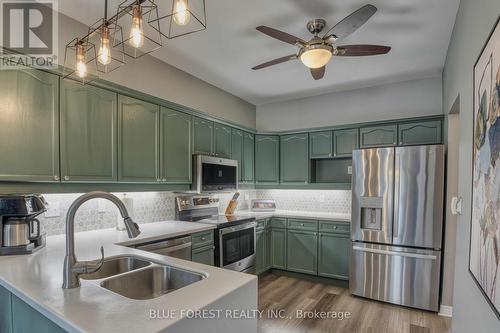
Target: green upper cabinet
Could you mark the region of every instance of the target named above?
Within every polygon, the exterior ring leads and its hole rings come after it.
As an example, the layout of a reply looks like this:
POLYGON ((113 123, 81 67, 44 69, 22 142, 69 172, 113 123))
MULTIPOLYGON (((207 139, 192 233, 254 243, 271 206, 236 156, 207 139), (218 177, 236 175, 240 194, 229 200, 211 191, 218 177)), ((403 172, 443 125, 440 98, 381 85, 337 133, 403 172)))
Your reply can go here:
POLYGON ((408 145, 431 144, 438 144, 442 143, 442 120, 428 120, 430 121, 425 121, 402 123, 398 125, 398 135, 399 145, 408 145))
POLYGON ((215 123, 214 126, 214 146, 215 144, 214 150, 215 156, 226 158, 231 158, 231 137, 232 135, 231 128, 227 126, 221 124, 215 123))
POLYGON ((310 156, 311 159, 325 158, 329 158, 333 157, 333 145, 332 147, 333 140, 332 135, 332 131, 322 131, 320 132, 312 132, 309 134, 310 156))
POLYGON ((157 182, 159 179, 159 159, 158 155, 159 151, 159 106, 140 100, 120 95, 118 99, 118 180, 122 182, 157 182))
POLYGON ((309 175, 309 154, 308 149, 309 145, 308 140, 308 133, 285 135, 280 137, 280 150, 281 156, 280 163, 281 169, 280 176, 281 183, 295 183, 304 184, 308 183, 309 175))
POLYGON ((254 165, 255 143, 255 138, 254 134, 243 132, 243 165, 242 170, 239 171, 242 173, 242 182, 249 183, 254 183, 254 165))
POLYGON ((68 80, 63 80, 61 86, 61 108, 60 112, 61 124, 61 173, 63 181, 72 182, 115 182, 117 178, 117 112, 117 94, 91 85, 84 85, 68 80))
POLYGON ((340 130, 334 130, 333 135, 334 157, 352 157, 352 151, 359 148, 359 134, 358 129, 344 129, 340 130))
POLYGON ((395 146, 397 143, 397 125, 382 125, 378 126, 364 127, 360 128, 360 147, 363 148, 375 147, 390 146, 395 146))
POLYGON ((214 145, 213 134, 214 122, 197 117, 193 117, 193 154, 199 154, 212 155, 214 151, 214 145))
POLYGON ((279 136, 271 135, 255 135, 255 177, 256 183, 279 184, 279 162, 280 158, 279 151, 279 136))
POLYGON ((241 181, 243 180, 243 171, 242 173, 243 167, 243 135, 244 135, 243 131, 239 130, 233 128, 231 131, 231 159, 237 160, 238 162, 238 180, 241 181))
POLYGON ((161 138, 160 147, 160 159, 161 181, 166 183, 187 184, 192 183, 192 155, 191 151, 192 143, 192 117, 193 116, 163 107, 161 109, 160 134, 161 138))
POLYGON ((28 181, 59 182, 59 176, 59 80, 58 76, 40 71, 30 69, 16 70, 0 70, 0 122, 2 126, 0 132, 0 154, 3 158, 0 164, 0 180, 17 181, 28 181))
POLYGON ((312 231, 290 230, 287 231, 287 270, 309 274, 317 274, 317 233, 312 231))
POLYGON ((351 243, 349 234, 320 233, 318 239, 318 275, 321 276, 347 280, 349 276, 350 249, 351 243))

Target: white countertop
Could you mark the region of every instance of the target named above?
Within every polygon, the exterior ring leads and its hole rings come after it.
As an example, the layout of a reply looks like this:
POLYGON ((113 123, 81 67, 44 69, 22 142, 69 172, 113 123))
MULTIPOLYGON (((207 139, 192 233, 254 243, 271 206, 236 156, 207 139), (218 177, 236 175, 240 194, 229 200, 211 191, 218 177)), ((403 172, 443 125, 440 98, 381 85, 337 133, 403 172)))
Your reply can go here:
POLYGON ((141 236, 129 241, 126 232, 113 229, 107 229, 75 233, 76 256, 78 260, 92 260, 100 257, 99 248, 104 245, 105 257, 130 254, 150 259, 156 262, 170 265, 205 274, 207 278, 171 293, 146 301, 129 299, 100 287, 96 282, 81 280, 81 288, 62 290, 63 262, 65 252, 65 235, 61 235, 48 237, 46 247, 31 255, 8 256, 0 257, 0 284, 24 301, 69 332, 111 333, 116 332, 160 332, 182 319, 178 317, 170 319, 152 320, 149 315, 151 309, 161 309, 178 311, 185 310, 199 310, 213 303, 243 286, 254 284, 256 289, 256 276, 223 269, 142 251, 118 245, 116 243, 128 244, 193 233, 213 229, 213 225, 170 221, 140 224, 141 236))
POLYGON ((297 211, 283 210, 278 210, 267 212, 258 212, 246 210, 236 211, 235 215, 249 215, 253 216, 257 219, 269 218, 273 217, 294 218, 313 219, 334 221, 351 222, 351 215, 349 214, 332 213, 322 212, 297 211))

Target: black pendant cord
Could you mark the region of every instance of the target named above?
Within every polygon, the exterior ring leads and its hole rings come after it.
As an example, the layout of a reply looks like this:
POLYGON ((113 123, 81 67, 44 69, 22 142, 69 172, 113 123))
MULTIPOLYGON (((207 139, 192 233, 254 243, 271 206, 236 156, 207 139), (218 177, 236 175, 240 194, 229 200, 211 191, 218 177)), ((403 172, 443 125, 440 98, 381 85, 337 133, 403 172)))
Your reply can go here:
POLYGON ((107 23, 107 16, 108 12, 107 14, 108 8, 108 0, 105 0, 104 16, 104 21, 106 25, 107 23))

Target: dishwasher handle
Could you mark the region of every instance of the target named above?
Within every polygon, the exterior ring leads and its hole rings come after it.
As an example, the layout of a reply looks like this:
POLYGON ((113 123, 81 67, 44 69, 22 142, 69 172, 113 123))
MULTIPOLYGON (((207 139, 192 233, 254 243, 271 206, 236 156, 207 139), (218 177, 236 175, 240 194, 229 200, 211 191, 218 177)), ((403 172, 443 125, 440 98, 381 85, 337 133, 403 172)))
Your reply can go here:
POLYGON ((136 248, 140 250, 152 252, 161 249, 163 253, 171 252, 186 248, 192 246, 191 237, 189 236, 187 237, 156 242, 142 245, 137 245, 136 248))

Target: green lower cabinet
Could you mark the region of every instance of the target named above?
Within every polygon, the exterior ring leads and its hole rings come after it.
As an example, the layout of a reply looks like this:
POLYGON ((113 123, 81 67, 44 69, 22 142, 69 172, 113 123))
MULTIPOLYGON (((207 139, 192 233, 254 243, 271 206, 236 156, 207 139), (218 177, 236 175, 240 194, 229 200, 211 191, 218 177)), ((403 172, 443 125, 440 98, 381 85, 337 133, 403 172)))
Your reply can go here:
POLYGON ((364 127, 360 128, 360 147, 363 148, 377 147, 390 146, 396 146, 397 142, 397 125, 396 124, 392 125, 384 125, 378 126, 364 127))
POLYGON ((435 144, 442 144, 442 120, 431 120, 429 121, 412 122, 406 123, 402 123, 398 125, 398 135, 399 145, 412 145, 435 144))
POLYGON ((226 158, 231 158, 231 128, 227 126, 221 124, 215 123, 214 128, 214 150, 215 156, 226 158))
POLYGON ((312 159, 325 158, 329 158, 333 157, 333 148, 332 143, 333 145, 332 131, 322 131, 320 132, 311 132, 309 135, 309 146, 310 158, 312 159))
POLYGON ((243 132, 243 163, 241 172, 242 174, 242 178, 241 180, 245 183, 254 183, 254 171, 255 149, 255 134, 243 132))
POLYGON ((256 274, 260 274, 264 271, 265 267, 265 231, 266 230, 262 229, 260 230, 256 230, 255 236, 256 238, 255 244, 256 242, 256 264, 255 262, 256 270, 256 274))
POLYGON ((155 183, 159 181, 159 123, 160 115, 159 106, 140 100, 120 95, 118 99, 118 180, 122 182, 155 183))
POLYGON ((271 243, 270 250, 271 264, 272 268, 282 269, 286 269, 286 229, 276 228, 271 228, 271 243))
POLYGON ((266 271, 272 268, 272 259, 271 255, 272 241, 272 229, 268 226, 264 231, 265 244, 264 259, 264 271, 266 271))
POLYGON ((117 94, 104 89, 67 80, 61 81, 60 107, 61 173, 63 182, 117 182, 117 94))
POLYGON ((287 230, 287 270, 297 272, 316 275, 317 273, 317 233, 315 232, 292 230, 287 230))
POLYGON ((12 333, 12 309, 11 294, 8 290, 1 286, 0 287, 0 332, 5 333, 12 333))
POLYGON ((352 151, 359 148, 359 129, 343 129, 341 130, 335 130, 333 133, 333 140, 334 152, 333 157, 352 157, 352 151))
POLYGON ((192 117, 193 116, 163 107, 161 109, 160 132, 161 141, 160 142, 160 177, 162 183, 179 184, 190 184, 192 181, 192 126, 192 117))
POLYGON ((59 182, 59 78, 55 75, 31 69, 24 69, 20 70, 3 68, 0 72, 0 122, 1 126, 0 135, 0 155, 2 159, 0 166, 0 181, 28 181, 59 182))
POLYGON ((17 297, 12 294, 12 333, 61 333, 67 332, 57 325, 39 312, 17 297))
POLYGON ((280 155, 279 152, 279 136, 271 135, 255 135, 255 182, 258 184, 278 184, 280 179, 279 172, 280 155))
POLYGON ((244 132, 240 130, 235 129, 231 129, 231 159, 239 161, 238 162, 238 181, 242 181, 243 179, 243 172, 242 174, 243 166, 243 146, 244 132))
POLYGON ((285 135, 280 137, 280 179, 281 183, 298 184, 307 184, 309 179, 309 150, 308 133, 285 135))
POLYGON ((192 250, 192 261, 195 262, 212 266, 214 266, 214 246, 212 245, 208 245, 210 246, 207 246, 195 249, 192 250))
POLYGON ((202 154, 209 155, 213 154, 214 150, 213 130, 214 124, 212 121, 206 120, 202 118, 197 117, 193 117, 193 133, 192 131, 193 139, 193 154, 202 154))
POLYGON ((350 248, 351 244, 349 234, 339 234, 319 233, 318 240, 318 276, 347 280, 349 280, 349 275, 350 248))

